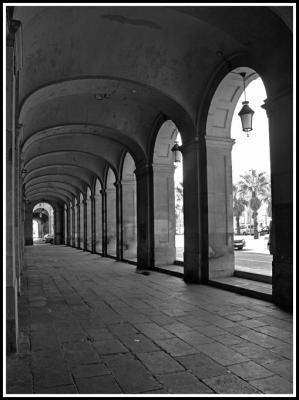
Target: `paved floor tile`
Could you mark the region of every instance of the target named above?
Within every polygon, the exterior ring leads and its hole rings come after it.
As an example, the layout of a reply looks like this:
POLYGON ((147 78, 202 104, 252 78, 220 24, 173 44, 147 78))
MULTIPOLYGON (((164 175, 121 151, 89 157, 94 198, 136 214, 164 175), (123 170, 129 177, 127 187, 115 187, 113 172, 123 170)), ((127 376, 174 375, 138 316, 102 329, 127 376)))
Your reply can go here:
POLYGON ((290 360, 286 360, 282 361, 275 361, 265 364, 265 368, 291 382, 293 381, 293 362, 290 360))
POLYGON ((255 387, 263 393, 272 394, 292 394, 293 392, 293 387, 292 383, 285 379, 284 379, 277 375, 274 375, 267 378, 261 379, 251 380, 249 383, 255 387))
POLYGON ((266 323, 264 322, 253 319, 250 319, 246 320, 240 321, 240 324, 244 326, 244 327, 253 328, 254 328, 266 325, 266 323))
POLYGON ((268 335, 258 332, 252 330, 248 330, 248 332, 240 334, 240 337, 245 339, 251 342, 258 344, 258 345, 268 349, 271 348, 280 346, 284 344, 283 342, 277 339, 275 339, 268 335))
POLYGON ((64 369, 55 369, 55 370, 48 368, 43 368, 45 369, 33 371, 35 372, 33 373, 34 379, 34 385, 35 391, 39 390, 41 388, 47 388, 57 386, 68 385, 72 385, 73 381, 71 376, 68 370, 64 369))
POLYGON ((36 389, 35 393, 38 394, 78 394, 78 392, 76 387, 73 383, 72 385, 57 386, 46 388, 40 388, 36 389))
POLYGON ((152 271, 146 276, 136 272, 135 266, 63 246, 40 246, 25 247, 26 266, 21 277, 22 289, 19 300, 21 351, 12 367, 7 367, 7 393, 70 394, 111 394, 115 393, 142 394, 159 394, 250 393, 271 393, 272 387, 282 391, 271 380, 274 375, 284 390, 288 390, 292 376, 292 316, 271 303, 204 285, 189 285, 180 278, 152 271))
POLYGON ((224 345, 229 346, 246 342, 245 340, 237 336, 227 333, 222 335, 216 336, 213 337, 214 340, 223 344, 224 345))
POLYGON ((202 380, 217 393, 226 394, 251 394, 260 393, 260 391, 251 385, 235 375, 231 375, 227 374, 227 375, 210 378, 202 380))
POLYGON ((97 364, 85 365, 76 366, 70 369, 71 373, 74 378, 84 378, 98 376, 105 375, 110 373, 103 363, 102 363, 97 364))
POLYGON ((137 329, 139 330, 147 336, 153 339, 159 339, 172 338, 175 336, 169 332, 165 329, 154 323, 143 323, 141 324, 136 324, 137 329))
POLYGON ((140 361, 134 359, 130 356, 122 355, 124 356, 118 357, 116 356, 110 359, 105 357, 105 363, 110 371, 111 370, 115 378, 122 389, 124 393, 140 393, 151 390, 160 389, 162 385, 158 383, 147 370, 140 361))
POLYGON ((243 379, 247 381, 259 378, 264 378, 269 376, 274 375, 274 373, 260 365, 252 361, 248 361, 248 362, 241 363, 229 366, 228 367, 229 370, 243 379))
POLYGON ((200 345, 214 342, 213 338, 209 338, 208 336, 203 335, 197 331, 193 330, 194 331, 185 330, 187 331, 181 331, 176 333, 176 336, 192 346, 195 347, 198 345, 200 345))
POLYGON ((164 375, 158 377, 159 381, 167 388, 167 393, 178 394, 207 394, 214 393, 214 391, 203 383, 198 380, 195 376, 188 372, 178 372, 180 373, 175 373, 164 375))
POLYGON ((95 349, 97 353, 101 355, 110 354, 115 354, 128 352, 129 350, 125 347, 122 344, 118 339, 108 339, 110 340, 100 341, 96 341, 92 343, 93 348, 95 349))
POLYGON ((188 344, 182 340, 178 338, 169 338, 171 339, 156 340, 156 342, 160 347, 173 356, 177 356, 191 354, 198 353, 198 350, 188 344))
POLYGON ((119 338, 120 341, 131 351, 136 354, 148 352, 154 352, 160 350, 158 346, 152 342, 152 341, 142 334, 135 334, 135 336, 124 336, 119 338))
POLYGON ((111 376, 95 376, 97 377, 81 378, 76 378, 75 381, 79 394, 113 394, 122 393, 120 388, 115 379, 111 376))
POLYGON ((155 351, 157 352, 139 354, 138 357, 142 362, 154 375, 179 371, 184 371, 184 368, 176 361, 172 357, 165 353, 161 351, 155 351))
POLYGON ((235 364, 247 361, 249 361, 247 357, 242 355, 239 353, 225 346, 220 343, 213 343, 211 344, 201 345, 197 347, 200 351, 204 353, 214 360, 220 364, 224 366, 235 364))
POLYGON ((196 326, 193 328, 202 334, 207 336, 208 337, 212 337, 219 336, 219 335, 227 333, 225 329, 220 328, 214 325, 203 326, 200 325, 196 326))
POLYGON ((188 370, 194 375, 200 379, 218 376, 228 373, 227 369, 204 354, 202 353, 196 354, 176 357, 177 360, 188 370))

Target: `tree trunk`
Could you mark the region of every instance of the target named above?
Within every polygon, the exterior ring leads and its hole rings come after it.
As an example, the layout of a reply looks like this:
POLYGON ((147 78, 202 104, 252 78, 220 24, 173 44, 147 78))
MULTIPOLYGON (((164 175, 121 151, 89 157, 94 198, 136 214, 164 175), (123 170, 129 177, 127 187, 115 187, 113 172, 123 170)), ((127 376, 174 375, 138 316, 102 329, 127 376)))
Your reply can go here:
POLYGON ((237 231, 237 235, 240 235, 240 216, 236 216, 236 221, 237 231))
POLYGON ((257 216, 258 216, 258 212, 253 212, 254 228, 254 239, 258 239, 259 237, 258 228, 257 230, 258 225, 257 216))

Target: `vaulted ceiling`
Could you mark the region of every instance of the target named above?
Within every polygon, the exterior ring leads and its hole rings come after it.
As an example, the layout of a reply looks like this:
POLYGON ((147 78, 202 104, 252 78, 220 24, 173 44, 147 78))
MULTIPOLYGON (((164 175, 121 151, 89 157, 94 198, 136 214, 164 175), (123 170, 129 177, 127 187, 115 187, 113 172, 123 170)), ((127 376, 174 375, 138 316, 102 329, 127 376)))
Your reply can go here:
MULTIPOLYGON (((218 50, 232 59, 236 55, 245 54, 261 76, 277 58, 277 47, 288 52, 283 43, 292 34, 288 25, 291 7, 272 8, 263 6, 190 6, 15 6, 12 18, 22 22, 22 67, 19 72, 19 123, 22 127, 22 155, 27 173, 24 180, 26 195, 29 200, 52 199, 67 201, 74 195, 92 185, 96 176, 103 182, 109 166, 119 175, 122 160, 127 152, 131 154, 137 166, 149 162, 156 127, 158 122, 167 119, 173 120, 181 132, 183 142, 191 138, 197 130, 198 115, 213 79, 220 79, 217 74, 226 67, 222 58, 217 55, 218 50)), ((279 63, 273 68, 280 69, 279 63)))

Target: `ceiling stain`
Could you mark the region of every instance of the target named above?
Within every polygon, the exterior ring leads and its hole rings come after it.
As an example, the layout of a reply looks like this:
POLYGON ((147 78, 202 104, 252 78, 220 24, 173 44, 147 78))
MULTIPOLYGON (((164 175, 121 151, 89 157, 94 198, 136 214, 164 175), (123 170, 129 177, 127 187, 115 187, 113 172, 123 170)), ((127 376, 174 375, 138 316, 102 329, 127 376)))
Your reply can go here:
POLYGON ((162 29, 161 26, 151 21, 149 21, 141 19, 137 19, 127 18, 123 16, 119 15, 105 14, 107 15, 102 15, 102 18, 117 22, 124 24, 134 25, 138 26, 142 26, 147 27, 153 29, 162 29))

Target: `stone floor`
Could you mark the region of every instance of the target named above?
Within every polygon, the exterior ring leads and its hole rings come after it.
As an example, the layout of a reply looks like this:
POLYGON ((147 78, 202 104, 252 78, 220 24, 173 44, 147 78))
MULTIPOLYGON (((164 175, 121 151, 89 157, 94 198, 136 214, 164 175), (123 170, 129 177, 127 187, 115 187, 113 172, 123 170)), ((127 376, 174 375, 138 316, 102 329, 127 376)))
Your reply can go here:
POLYGON ((22 293, 19 299, 19 310, 21 342, 19 355, 8 356, 6 370, 7 394, 158 394, 196 394, 204 396, 216 394, 293 394, 292 349, 292 316, 269 302, 248 297, 209 286, 187 284, 180 278, 154 271, 149 274, 137 273, 135 266, 63 246, 31 246, 26 248, 26 264, 22 278, 22 293))

